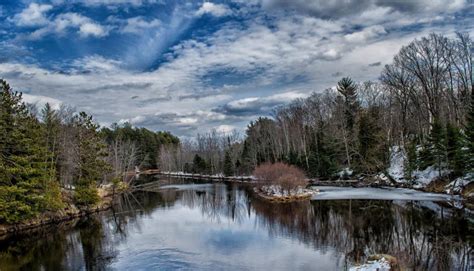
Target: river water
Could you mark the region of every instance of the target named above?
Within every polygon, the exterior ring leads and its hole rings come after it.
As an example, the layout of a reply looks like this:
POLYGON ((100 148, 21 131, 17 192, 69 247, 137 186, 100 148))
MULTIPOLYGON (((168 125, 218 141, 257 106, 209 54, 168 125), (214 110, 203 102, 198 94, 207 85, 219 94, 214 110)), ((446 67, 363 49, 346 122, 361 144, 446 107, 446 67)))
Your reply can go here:
POLYGON ((369 254, 382 253, 393 255, 410 270, 469 270, 472 255, 473 235, 473 219, 466 211, 449 208, 451 198, 420 194, 405 190, 360 190, 326 187, 317 188, 321 191, 310 201, 287 204, 268 203, 252 196, 247 186, 238 184, 196 182, 176 179, 154 179, 156 185, 146 191, 138 191, 123 196, 115 210, 105 212, 63 225, 46 228, 20 236, 14 236, 0 242, 0 270, 241 270, 345 270, 354 264, 364 262, 369 254))

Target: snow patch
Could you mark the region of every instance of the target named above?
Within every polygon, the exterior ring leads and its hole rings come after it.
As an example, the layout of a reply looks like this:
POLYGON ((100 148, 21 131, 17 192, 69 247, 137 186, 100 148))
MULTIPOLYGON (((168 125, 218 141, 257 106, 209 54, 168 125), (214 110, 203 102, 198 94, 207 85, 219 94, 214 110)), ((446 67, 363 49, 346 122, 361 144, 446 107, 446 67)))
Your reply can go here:
POLYGON ((398 182, 405 182, 404 175, 405 177, 405 162, 407 158, 405 151, 402 147, 398 146, 393 146, 390 150, 390 165, 388 169, 387 170, 388 175, 398 182))
POLYGON ((418 184, 417 187, 423 187, 427 185, 438 177, 443 176, 449 173, 449 171, 447 170, 439 170, 434 166, 430 166, 423 170, 415 170, 412 174, 415 180, 418 184))
POLYGON ((460 193, 464 188, 466 186, 470 183, 474 181, 474 173, 469 173, 464 176, 456 179, 445 186, 445 192, 449 194, 453 192, 456 193, 460 193))
POLYGON ((381 260, 369 261, 363 265, 355 266, 352 267, 348 270, 353 271, 387 271, 391 270, 390 263, 384 258, 379 259, 381 260))
POLYGON ((347 167, 343 169, 336 174, 338 176, 341 178, 349 176, 352 176, 353 174, 353 170, 347 167))

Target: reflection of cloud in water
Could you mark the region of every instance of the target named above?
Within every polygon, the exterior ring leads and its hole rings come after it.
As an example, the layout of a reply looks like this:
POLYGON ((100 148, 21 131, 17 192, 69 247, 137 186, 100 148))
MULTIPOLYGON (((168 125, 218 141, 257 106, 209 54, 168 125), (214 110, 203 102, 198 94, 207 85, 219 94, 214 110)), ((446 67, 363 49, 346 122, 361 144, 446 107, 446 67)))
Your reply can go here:
POLYGON ((223 252, 227 254, 237 253, 245 249, 250 246, 257 244, 264 244, 266 240, 263 236, 255 232, 251 231, 245 231, 226 229, 219 229, 217 230, 212 230, 206 233, 206 235, 202 237, 207 243, 211 247, 216 250, 223 252))

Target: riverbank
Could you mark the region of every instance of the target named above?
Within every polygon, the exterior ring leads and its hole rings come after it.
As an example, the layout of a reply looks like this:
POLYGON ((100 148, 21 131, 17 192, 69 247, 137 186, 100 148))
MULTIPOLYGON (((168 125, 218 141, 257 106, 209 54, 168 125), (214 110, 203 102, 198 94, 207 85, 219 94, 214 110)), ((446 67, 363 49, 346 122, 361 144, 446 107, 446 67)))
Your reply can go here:
POLYGON ((95 213, 107 210, 112 207, 114 197, 118 193, 110 186, 105 186, 98 189, 99 201, 95 206, 87 208, 80 208, 75 205, 72 200, 72 193, 68 190, 64 189, 62 192, 62 196, 66 205, 66 207, 56 212, 48 212, 40 214, 38 217, 16 224, 0 224, 0 239, 5 238, 12 234, 15 234, 49 225, 62 223, 95 213))
MULTIPOLYGON (((339 179, 335 180, 317 179, 308 179, 308 186, 325 186, 348 187, 360 188, 367 187, 381 188, 385 187, 402 188, 412 189, 417 191, 435 193, 449 195, 460 195, 464 200, 465 206, 471 210, 474 210, 474 182, 467 183, 466 185, 460 186, 456 186, 455 189, 450 188, 450 182, 446 180, 435 180, 424 186, 419 186, 401 182, 397 182, 388 177, 384 174, 373 175, 359 176, 358 179, 339 179)), ((253 176, 232 176, 228 177, 221 175, 207 175, 178 172, 160 172, 156 170, 143 173, 145 174, 158 175, 177 178, 205 180, 253 183, 255 180, 253 176)), ((293 201, 293 199, 276 199, 276 197, 266 195, 263 193, 258 193, 254 191, 256 195, 267 200, 283 202, 288 201, 293 201)), ((294 200, 306 199, 307 195, 303 195, 294 200)))

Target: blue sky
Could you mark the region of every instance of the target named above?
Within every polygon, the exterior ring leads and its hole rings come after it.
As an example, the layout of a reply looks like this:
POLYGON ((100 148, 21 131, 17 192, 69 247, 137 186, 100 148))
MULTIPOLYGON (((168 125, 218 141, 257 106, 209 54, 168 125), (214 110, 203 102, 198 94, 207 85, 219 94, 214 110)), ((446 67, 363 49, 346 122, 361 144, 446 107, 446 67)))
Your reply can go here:
POLYGON ((457 30, 474 34, 474 3, 470 0, 430 0, 408 1, 356 0, 261 0, 205 1, 129 0, 36 0, 1 0, 0 5, 0 77, 8 80, 15 89, 24 92, 25 99, 40 106, 47 102, 57 107, 66 104, 91 113, 103 125, 126 121, 155 130, 168 130, 181 136, 191 136, 214 129, 221 131, 243 130, 248 122, 260 115, 267 115, 277 106, 332 86, 343 76, 349 75, 358 81, 376 80, 384 64, 389 64, 397 51, 412 40, 433 32, 453 36, 457 30))

